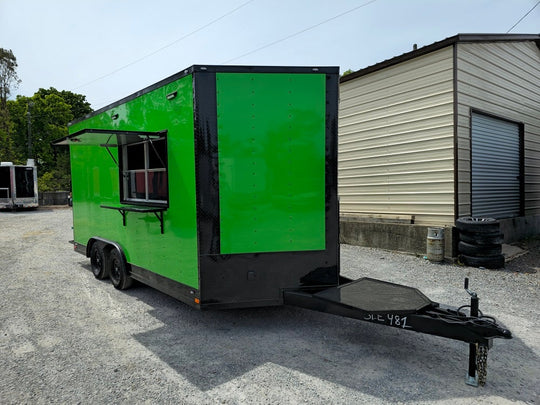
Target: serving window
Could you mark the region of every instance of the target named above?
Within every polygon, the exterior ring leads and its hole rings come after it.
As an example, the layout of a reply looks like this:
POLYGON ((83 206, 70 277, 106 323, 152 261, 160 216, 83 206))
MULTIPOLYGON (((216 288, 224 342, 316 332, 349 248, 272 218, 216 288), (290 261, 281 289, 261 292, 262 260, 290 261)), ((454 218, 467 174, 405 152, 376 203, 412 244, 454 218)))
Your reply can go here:
POLYGON ((149 138, 136 142, 119 145, 120 164, 122 187, 121 203, 140 203, 156 205, 167 205, 168 201, 167 145, 166 138, 163 136, 156 139, 149 138))

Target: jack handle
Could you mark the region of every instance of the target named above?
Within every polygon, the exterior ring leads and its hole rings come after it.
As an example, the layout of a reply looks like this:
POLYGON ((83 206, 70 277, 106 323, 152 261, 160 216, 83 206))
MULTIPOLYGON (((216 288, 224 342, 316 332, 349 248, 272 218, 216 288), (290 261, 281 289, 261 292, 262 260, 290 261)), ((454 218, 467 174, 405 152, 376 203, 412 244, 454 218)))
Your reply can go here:
MULTIPOLYGON (((469 290, 469 279, 467 276, 464 280, 464 288, 467 293, 471 296, 471 301, 472 299, 473 298, 478 298, 476 292, 469 290)), ((478 315, 477 313, 476 317, 478 315)))

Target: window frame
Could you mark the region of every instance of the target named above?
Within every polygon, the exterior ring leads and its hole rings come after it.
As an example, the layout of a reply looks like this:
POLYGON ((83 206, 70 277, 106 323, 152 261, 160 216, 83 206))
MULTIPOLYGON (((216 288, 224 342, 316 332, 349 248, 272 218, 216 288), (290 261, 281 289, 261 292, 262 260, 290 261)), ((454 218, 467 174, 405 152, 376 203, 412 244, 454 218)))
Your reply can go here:
POLYGON ((125 204, 165 207, 169 207, 169 196, 168 151, 167 138, 166 133, 160 135, 158 139, 153 139, 148 136, 134 142, 127 142, 118 145, 120 203, 125 204), (150 197, 151 188, 149 187, 150 173, 166 173, 166 178, 165 191, 166 195, 166 199, 154 199, 150 197), (129 165, 129 146, 140 145, 144 145, 143 154, 144 152, 144 168, 134 169, 128 169, 129 165), (130 183, 135 177, 129 174, 144 173, 144 198, 129 198, 130 183), (152 147, 164 167, 150 168, 150 156, 152 147), (164 142, 164 156, 160 155, 155 147, 154 142, 164 142))

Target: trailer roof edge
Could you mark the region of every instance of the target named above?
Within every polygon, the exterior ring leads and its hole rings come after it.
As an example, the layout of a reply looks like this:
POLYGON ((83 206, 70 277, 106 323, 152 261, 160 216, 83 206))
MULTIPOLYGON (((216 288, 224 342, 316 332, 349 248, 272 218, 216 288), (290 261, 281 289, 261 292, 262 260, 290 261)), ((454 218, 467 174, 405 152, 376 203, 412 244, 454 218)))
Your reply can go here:
POLYGON ((100 114, 150 92, 163 86, 195 72, 232 73, 310 73, 339 74, 339 66, 260 66, 238 65, 207 65, 197 64, 189 67, 140 90, 103 107, 84 116, 68 123, 68 127, 100 114))

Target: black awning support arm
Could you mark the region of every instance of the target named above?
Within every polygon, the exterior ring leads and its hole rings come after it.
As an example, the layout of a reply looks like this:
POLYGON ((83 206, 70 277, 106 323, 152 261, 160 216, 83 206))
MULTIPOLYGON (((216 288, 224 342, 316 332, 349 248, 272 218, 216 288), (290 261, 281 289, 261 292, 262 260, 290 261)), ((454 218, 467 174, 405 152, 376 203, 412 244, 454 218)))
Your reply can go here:
POLYGON ((111 134, 105 144, 101 144, 100 146, 105 147, 109 155, 116 165, 118 167, 119 167, 119 163, 111 152, 109 148, 109 146, 113 146, 116 147, 119 145, 115 144, 110 144, 109 142, 112 136, 111 134))
POLYGON ((162 167, 167 167, 165 163, 162 159, 155 146, 152 139, 151 139, 149 135, 146 135, 146 140, 149 142, 153 149, 160 162, 162 165, 162 167))

